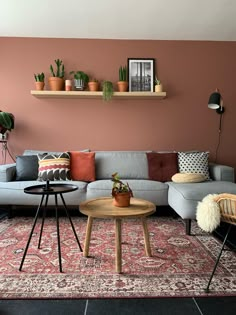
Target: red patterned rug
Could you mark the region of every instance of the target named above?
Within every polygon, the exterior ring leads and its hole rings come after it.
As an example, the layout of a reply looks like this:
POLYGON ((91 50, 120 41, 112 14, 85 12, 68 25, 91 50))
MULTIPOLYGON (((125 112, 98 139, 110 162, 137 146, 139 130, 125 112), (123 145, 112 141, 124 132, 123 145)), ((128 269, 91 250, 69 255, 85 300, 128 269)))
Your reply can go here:
MULTIPOLYGON (((37 249, 40 226, 37 225, 21 272, 18 271, 31 227, 33 222, 33 218, 16 217, 12 219, 1 219, 0 226, 0 298, 28 298, 128 298, 202 296, 207 296, 204 291, 215 261, 215 257, 219 250, 221 244, 217 239, 199 229, 197 224, 193 223, 193 236, 186 236, 182 220, 163 217, 148 217, 148 226, 153 257, 145 257, 142 225, 139 220, 124 220, 122 227, 122 274, 116 274, 115 269, 115 258, 114 251, 115 247, 114 222, 110 220, 94 219, 90 248, 90 257, 86 258, 80 252, 67 218, 60 218, 61 244, 63 273, 59 273, 56 228, 55 219, 51 217, 46 219, 41 245, 41 249, 37 249)), ((230 251, 224 251, 211 286, 211 296, 236 295, 236 255, 230 251)), ((86 228, 86 217, 73 217, 73 221, 83 248, 86 228)))

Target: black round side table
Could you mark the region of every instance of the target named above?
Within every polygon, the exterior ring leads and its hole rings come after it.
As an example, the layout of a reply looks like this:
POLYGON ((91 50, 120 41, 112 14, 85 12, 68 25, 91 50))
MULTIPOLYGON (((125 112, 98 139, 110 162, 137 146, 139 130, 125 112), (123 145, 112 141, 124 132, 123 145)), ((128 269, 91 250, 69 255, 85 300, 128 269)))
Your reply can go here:
POLYGON ((75 237, 81 252, 82 252, 82 248, 75 230, 71 217, 69 213, 64 199, 63 194, 67 193, 72 192, 78 189, 77 185, 67 184, 51 184, 47 181, 46 185, 38 185, 27 187, 24 190, 25 193, 35 195, 40 195, 42 196, 38 207, 36 213, 33 224, 22 259, 19 270, 21 272, 23 265, 28 249, 40 212, 43 205, 43 212, 41 227, 38 245, 38 250, 40 247, 41 241, 44 224, 46 214, 46 210, 48 202, 49 195, 55 195, 55 213, 57 229, 58 252, 59 260, 59 264, 60 272, 62 272, 61 250, 60 241, 60 230, 59 226, 58 205, 58 194, 62 201, 64 209, 69 220, 75 237), (45 198, 44 207, 43 204, 45 198))

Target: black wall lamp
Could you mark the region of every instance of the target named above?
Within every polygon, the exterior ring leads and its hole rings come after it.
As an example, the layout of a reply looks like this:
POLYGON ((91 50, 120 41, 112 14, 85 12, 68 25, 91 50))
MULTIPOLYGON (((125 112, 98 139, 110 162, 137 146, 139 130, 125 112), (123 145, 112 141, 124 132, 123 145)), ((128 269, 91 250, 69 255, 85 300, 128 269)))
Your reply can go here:
POLYGON ((223 99, 219 91, 219 89, 215 89, 217 90, 211 94, 209 98, 208 104, 208 108, 213 109, 215 109, 218 114, 223 114, 225 110, 223 106, 223 99))
POLYGON ((214 161, 216 164, 218 152, 221 140, 222 119, 223 115, 222 114, 224 113, 225 109, 223 106, 223 99, 219 91, 219 89, 215 89, 217 90, 211 94, 209 98, 208 104, 208 108, 213 109, 215 109, 218 114, 220 114, 219 119, 219 129, 218 138, 218 142, 215 153, 215 161, 214 161))

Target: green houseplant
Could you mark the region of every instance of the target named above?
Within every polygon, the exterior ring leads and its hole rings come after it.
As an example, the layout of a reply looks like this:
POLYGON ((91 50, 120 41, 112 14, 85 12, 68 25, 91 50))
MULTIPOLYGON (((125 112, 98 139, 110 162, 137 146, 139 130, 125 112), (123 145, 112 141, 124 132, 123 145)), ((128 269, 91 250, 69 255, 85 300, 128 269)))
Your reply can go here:
POLYGON ((162 92, 163 88, 163 87, 160 80, 156 77, 155 78, 155 92, 162 92))
POLYGON ((113 185, 112 190, 113 204, 114 205, 118 207, 126 207, 130 205, 130 198, 133 197, 133 193, 128 183, 129 182, 125 183, 121 181, 119 176, 117 172, 113 174, 112 175, 112 179, 113 185))
POLYGON ((55 91, 62 90, 64 86, 64 79, 65 71, 63 62, 59 59, 56 59, 55 62, 56 66, 55 71, 52 65, 50 65, 51 78, 50 76, 48 79, 50 89, 55 91))
POLYGON ((6 131, 12 131, 10 130, 14 129, 14 115, 10 113, 6 112, 4 112, 0 110, 0 133, 5 135, 6 131))
POLYGON ((120 66, 119 69, 119 81, 117 83, 119 93, 120 92, 126 92, 128 88, 127 71, 127 67, 125 66, 120 66))
POLYGON ((34 74, 35 82, 36 91, 37 90, 43 90, 45 85, 44 81, 45 77, 44 73, 42 72, 43 73, 34 74))
POLYGON ((84 90, 86 87, 89 81, 89 77, 85 72, 81 71, 72 71, 69 73, 74 75, 74 85, 77 90, 84 90))
POLYGON ((102 87, 103 95, 103 100, 107 101, 111 100, 112 97, 114 93, 113 83, 110 81, 105 80, 103 83, 102 87))

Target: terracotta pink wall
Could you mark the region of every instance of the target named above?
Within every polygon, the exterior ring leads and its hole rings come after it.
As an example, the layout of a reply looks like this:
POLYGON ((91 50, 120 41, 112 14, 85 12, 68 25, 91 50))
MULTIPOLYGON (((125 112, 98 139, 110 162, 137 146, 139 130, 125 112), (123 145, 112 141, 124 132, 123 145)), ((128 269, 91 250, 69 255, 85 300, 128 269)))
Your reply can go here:
POLYGON ((89 148, 93 150, 207 150, 211 151, 211 159, 214 160, 218 137, 219 115, 214 111, 207 108, 208 96, 217 86, 223 94, 226 111, 223 117, 221 142, 217 162, 236 166, 236 148, 234 144, 234 137, 236 110, 235 102, 236 42, 167 41, 55 39, 17 38, 0 38, 0 82, 1 86, 0 101, 0 110, 12 112, 15 116, 15 129, 10 133, 9 146, 14 155, 21 154, 24 149, 60 150, 89 148), (48 77, 49 73, 49 66, 57 57, 63 60, 67 74, 72 70, 83 70, 89 74, 101 80, 107 79, 116 82, 118 78, 118 69, 120 65, 126 64, 128 57, 132 58, 145 57, 155 58, 158 77, 162 80, 167 96, 165 100, 113 100, 109 102, 105 102, 99 99, 38 99, 30 95, 30 90, 35 88, 33 74, 43 71, 48 77))

